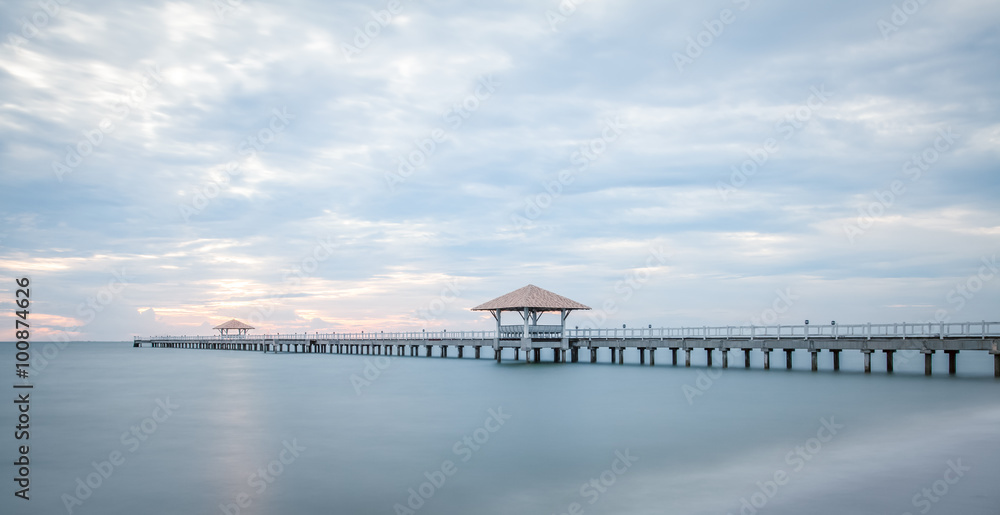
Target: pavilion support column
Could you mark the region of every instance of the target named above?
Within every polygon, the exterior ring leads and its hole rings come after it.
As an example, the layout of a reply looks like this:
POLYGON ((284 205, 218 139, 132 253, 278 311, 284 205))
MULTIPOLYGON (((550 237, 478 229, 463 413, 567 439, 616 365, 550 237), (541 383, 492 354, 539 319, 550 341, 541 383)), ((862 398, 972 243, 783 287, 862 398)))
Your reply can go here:
POLYGON ((432 346, 430 345, 426 345, 426 357, 431 357, 432 351, 432 346))
POLYGON ((766 347, 762 349, 764 353, 764 368, 765 370, 769 370, 770 366, 769 356, 772 349, 766 347))
POLYGON ((833 367, 834 371, 840 371, 840 355, 841 349, 830 349, 833 354, 833 367))
POLYGON ((794 350, 795 349, 784 349, 784 350, 786 354, 786 369, 792 369, 792 354, 794 350))
POLYGON ((481 350, 481 346, 474 346, 475 351, 475 359, 480 359, 481 350))
POLYGON ((949 367, 949 374, 954 375, 957 373, 957 358, 958 350, 949 350, 945 351, 948 355, 949 367))
POLYGON ((520 349, 515 347, 514 360, 517 361, 521 358, 519 358, 519 353, 520 349))
POLYGON ((577 347, 573 347, 571 351, 571 359, 572 363, 576 363, 578 362, 579 354, 579 348, 577 347))
POLYGON ((925 375, 929 376, 932 375, 932 360, 934 352, 933 350, 925 350, 923 351, 925 358, 925 375))
POLYGON ((689 348, 685 348, 685 367, 690 367, 691 365, 691 349, 689 348))
MULTIPOLYGON (((597 361, 597 348, 593 346, 590 350, 590 362, 592 363, 596 363, 597 361)), ((1000 354, 996 355, 997 359, 998 366, 1000 366, 1000 354)), ((1000 378, 1000 375, 996 376, 1000 378)), ((1000 370, 1000 368, 997 369, 1000 370)))
POLYGON ((995 367, 994 373, 996 378, 1000 378, 1000 353, 998 353, 993 355, 994 357, 994 369, 995 367))
POLYGON ((815 349, 810 350, 811 358, 811 370, 814 372, 818 371, 818 355, 819 351, 815 349))
POLYGON ((893 357, 895 350, 887 349, 884 352, 886 356, 886 369, 887 373, 893 373, 893 368, 894 364, 893 357))
POLYGON ((458 358, 463 358, 463 356, 464 346, 460 345, 458 347, 458 358))
POLYGON ((501 347, 497 347, 495 351, 495 357, 497 364, 501 363, 502 357, 502 349, 501 347))
POLYGON ((863 349, 862 351, 864 355, 864 373, 871 373, 871 355, 874 350, 868 349, 863 349))
POLYGON ((446 345, 441 345, 440 348, 441 348, 441 352, 440 353, 442 358, 446 358, 448 353, 448 346, 446 345))

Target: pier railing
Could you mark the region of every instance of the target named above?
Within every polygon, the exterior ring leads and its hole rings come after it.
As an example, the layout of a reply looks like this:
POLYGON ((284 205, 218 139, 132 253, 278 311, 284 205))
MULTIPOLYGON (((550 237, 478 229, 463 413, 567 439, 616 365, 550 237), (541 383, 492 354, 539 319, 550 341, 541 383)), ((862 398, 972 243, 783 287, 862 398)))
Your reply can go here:
POLYGON ((575 329, 567 329, 567 338, 633 338, 738 339, 771 339, 796 338, 800 339, 819 338, 935 338, 980 337, 984 338, 1000 336, 1000 322, 935 323, 858 324, 854 325, 802 325, 691 327, 669 328, 575 329))
MULTIPOLYGON (((562 335, 562 326, 558 325, 528 325, 529 336, 537 338, 560 338, 562 335)), ((500 330, 501 338, 507 339, 512 338, 519 338, 523 336, 524 332, 524 324, 520 325, 506 325, 500 326, 500 330)))
MULTIPOLYGON (((530 332, 533 337, 547 338, 551 337, 609 339, 756 339, 865 338, 987 338, 1000 337, 1000 322, 984 322, 827 325, 718 326, 663 328, 623 328, 607 329, 585 328, 567 328, 561 336, 558 326, 533 326, 537 329, 530 332)), ((233 341, 312 340, 493 340, 496 336, 496 331, 431 331, 330 333, 298 333, 246 335, 242 338, 230 336, 224 339, 233 341)), ((220 340, 218 335, 208 336, 158 336, 151 339, 162 341, 220 340)), ((523 332, 523 326, 501 326, 501 338, 519 337, 523 332)))

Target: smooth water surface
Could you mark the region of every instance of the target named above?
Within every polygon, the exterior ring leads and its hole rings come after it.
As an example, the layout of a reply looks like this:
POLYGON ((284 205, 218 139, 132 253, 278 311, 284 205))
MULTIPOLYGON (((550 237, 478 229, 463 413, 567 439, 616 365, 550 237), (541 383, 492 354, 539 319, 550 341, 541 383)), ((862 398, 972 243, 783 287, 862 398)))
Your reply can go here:
MULTIPOLYGON (((530 364, 469 359, 409 358, 133 348, 130 343, 72 343, 37 373, 31 393, 31 501, 14 498, 14 484, 7 479, 0 513, 130 515, 140 513, 224 514, 601 514, 998 514, 1000 505, 1000 382, 992 377, 992 358, 985 353, 959 354, 959 376, 949 377, 943 354, 935 362, 935 376, 923 377, 923 357, 897 359, 895 375, 884 373, 884 358, 876 354, 874 374, 861 374, 861 353, 844 352, 842 372, 833 372, 825 354, 818 373, 808 371, 808 353, 796 353, 796 370, 785 371, 783 353, 772 354, 772 370, 764 371, 756 354, 752 370, 742 368, 742 353, 732 353, 728 370, 704 367, 704 354, 697 351, 692 368, 670 366, 670 351, 659 351, 656 365, 611 365, 605 350, 599 364, 530 364)), ((8 464, 16 460, 13 430, 16 416, 12 392, 0 411, 4 431, 2 454, 8 464)), ((0 370, 13 370, 13 345, 1 344, 0 370)))

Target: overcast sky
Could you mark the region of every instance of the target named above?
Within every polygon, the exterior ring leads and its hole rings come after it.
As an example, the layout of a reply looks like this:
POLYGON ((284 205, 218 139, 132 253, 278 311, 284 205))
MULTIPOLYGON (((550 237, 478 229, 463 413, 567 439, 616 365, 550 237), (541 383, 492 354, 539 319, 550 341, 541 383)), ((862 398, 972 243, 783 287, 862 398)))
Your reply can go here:
POLYGON ((1000 3, 968 0, 807 2, 748 0, 696 2, 602 1, 449 2, 201 0, 188 2, 78 1, 2 2, 0 61, 0 271, 4 311, 13 311, 13 277, 30 276, 35 336, 64 331, 75 340, 129 339, 132 335, 211 333, 210 327, 233 317, 254 323, 259 332, 492 329, 492 319, 468 308, 530 283, 596 308, 570 317, 569 325, 601 327, 707 325, 956 321, 1000 319, 1000 226, 998 162, 1000 155, 1000 3))

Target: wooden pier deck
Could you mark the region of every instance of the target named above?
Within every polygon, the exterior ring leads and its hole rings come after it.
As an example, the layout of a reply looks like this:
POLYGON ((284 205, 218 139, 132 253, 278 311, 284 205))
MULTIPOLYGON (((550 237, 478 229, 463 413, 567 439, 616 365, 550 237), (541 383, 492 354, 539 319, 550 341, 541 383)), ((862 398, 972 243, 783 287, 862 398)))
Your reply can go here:
POLYGON ((728 367, 731 352, 742 353, 744 366, 749 369, 751 351, 763 353, 763 369, 769 369, 771 351, 784 351, 786 368, 792 368, 793 351, 805 350, 810 353, 812 371, 818 370, 818 354, 825 351, 833 354, 833 370, 839 370, 841 351, 860 351, 864 356, 864 371, 871 373, 871 355, 879 351, 886 355, 887 372, 893 372, 893 353, 899 352, 924 354, 925 374, 931 375, 933 353, 944 352, 949 356, 949 373, 956 373, 956 355, 962 351, 983 351, 993 355, 995 376, 1000 378, 1000 322, 980 322, 904 324, 741 326, 668 328, 574 329, 551 326, 532 327, 531 338, 518 337, 515 331, 499 331, 383 332, 250 335, 242 337, 197 336, 134 338, 134 347, 142 347, 338 354, 363 354, 393 356, 432 357, 434 347, 439 348, 438 357, 448 357, 450 348, 455 346, 458 359, 465 357, 465 348, 472 348, 474 359, 479 359, 485 347, 499 363, 505 355, 519 361, 523 352, 526 362, 540 362, 542 349, 551 349, 553 362, 579 362, 581 351, 592 364, 598 361, 598 349, 609 348, 612 363, 623 363, 625 349, 637 349, 640 364, 655 364, 657 350, 669 350, 671 363, 678 365, 678 353, 683 352, 684 366, 691 366, 691 352, 706 352, 708 366, 713 366, 714 356, 719 355, 723 369, 728 367))

